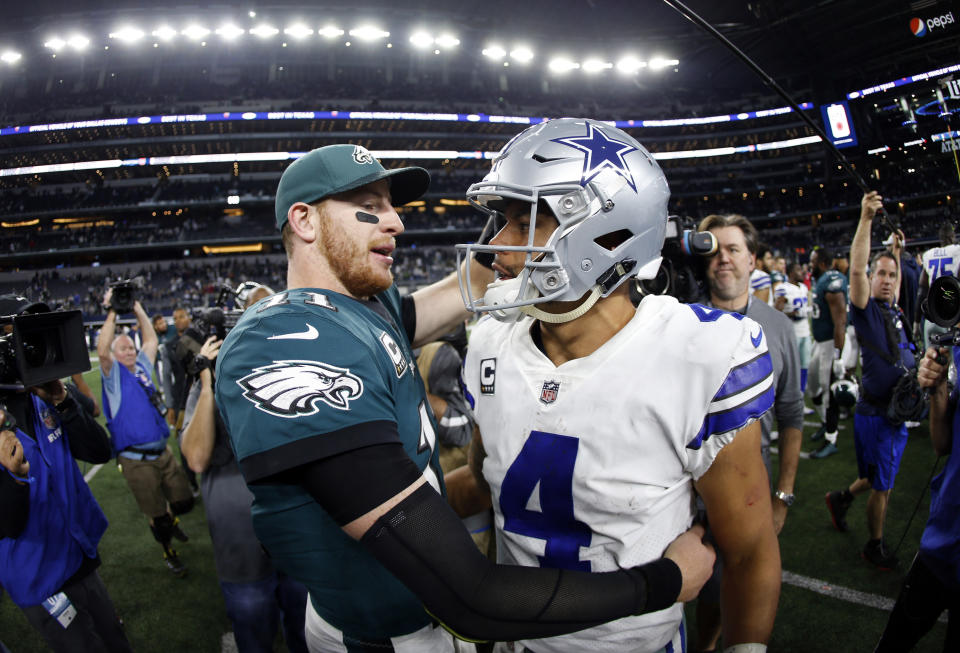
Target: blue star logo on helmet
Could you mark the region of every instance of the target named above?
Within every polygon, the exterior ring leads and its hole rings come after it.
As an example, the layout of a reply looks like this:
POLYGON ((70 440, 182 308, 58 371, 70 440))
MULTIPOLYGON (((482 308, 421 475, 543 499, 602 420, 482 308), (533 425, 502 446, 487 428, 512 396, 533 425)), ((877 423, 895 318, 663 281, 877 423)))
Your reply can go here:
POLYGON ((592 123, 587 122, 587 135, 580 137, 574 137, 551 139, 555 142, 577 149, 584 153, 584 166, 580 182, 581 186, 585 186, 605 169, 609 169, 624 177, 633 191, 637 191, 633 176, 623 156, 635 152, 639 152, 639 149, 627 143, 610 138, 600 129, 592 123))

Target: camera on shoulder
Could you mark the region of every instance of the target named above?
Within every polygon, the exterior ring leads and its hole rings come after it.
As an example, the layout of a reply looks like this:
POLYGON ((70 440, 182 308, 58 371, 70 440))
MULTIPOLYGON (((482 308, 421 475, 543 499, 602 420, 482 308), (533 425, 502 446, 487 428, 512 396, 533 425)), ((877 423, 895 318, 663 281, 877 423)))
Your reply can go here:
POLYGON ((12 295, 0 296, 0 324, 4 328, 0 338, 0 390, 20 390, 91 369, 84 331, 82 314, 80 310, 64 311, 52 311, 47 304, 33 303, 23 297, 12 295))
POLYGON ((635 281, 631 286, 631 299, 636 305, 645 295, 669 295, 675 297, 680 303, 692 303, 701 300, 706 294, 705 271, 705 260, 717 252, 717 240, 711 232, 700 232, 696 230, 697 222, 693 217, 670 215, 668 219, 665 236, 665 241, 661 252, 663 259, 656 276, 652 279, 635 281))
POLYGON ((209 337, 213 336, 222 341, 239 320, 243 313, 243 309, 237 306, 235 291, 226 285, 222 285, 214 306, 188 309, 192 319, 191 325, 180 336, 176 349, 176 355, 190 376, 196 376, 203 368, 203 361, 197 361, 200 350, 209 337))
POLYGON ((943 328, 950 329, 944 333, 932 334, 931 343, 936 346, 960 346, 960 329, 956 328, 960 320, 960 280, 953 276, 941 276, 932 282, 927 297, 922 304, 921 308, 927 320, 943 328))

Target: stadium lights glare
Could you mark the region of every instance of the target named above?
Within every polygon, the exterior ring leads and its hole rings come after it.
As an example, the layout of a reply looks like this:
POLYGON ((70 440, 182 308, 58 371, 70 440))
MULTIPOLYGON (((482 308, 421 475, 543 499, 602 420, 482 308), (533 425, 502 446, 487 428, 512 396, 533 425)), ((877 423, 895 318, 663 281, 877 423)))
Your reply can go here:
POLYGON ((296 23, 284 29, 284 34, 290 36, 295 39, 301 40, 313 34, 314 30, 302 23, 296 23))
POLYGON ((79 34, 73 34, 67 40, 67 44, 73 49, 79 51, 86 49, 90 42, 89 38, 79 34))
POLYGON ((226 23, 215 30, 215 33, 225 40, 232 41, 245 33, 245 30, 231 23, 226 23))
POLYGON ((247 33, 242 27, 238 27, 232 23, 225 23, 216 29, 214 33, 225 41, 233 41, 247 33))
POLYGON ((0 56, 0 60, 7 64, 12 65, 19 61, 22 57, 21 53, 10 50, 5 50, 0 56))
POLYGON ((56 52, 61 51, 66 45, 66 41, 58 37, 53 37, 44 43, 44 46, 56 52))
POLYGON ((556 57, 548 62, 548 68, 555 73, 565 73, 580 68, 580 64, 564 57, 556 57))
POLYGON ((170 41, 177 35, 177 31, 168 25, 162 25, 152 32, 151 35, 162 41, 170 41))
POLYGON ((276 35, 279 33, 279 29, 267 24, 261 24, 251 29, 250 28, 249 33, 260 38, 268 38, 276 35))
POLYGON ((183 35, 192 40, 199 40, 206 36, 210 33, 210 30, 198 24, 191 24, 181 32, 183 35))
POLYGON ((592 74, 601 72, 604 70, 612 68, 613 64, 596 58, 592 58, 585 61, 582 65, 584 72, 592 74))
POLYGON ((419 49, 425 49, 431 46, 434 42, 434 38, 425 31, 419 30, 412 34, 409 39, 410 43, 415 47, 419 49))
POLYGON ((535 57, 533 52, 529 47, 523 46, 516 46, 510 53, 511 58, 520 63, 528 63, 535 57))
POLYGON ((498 61, 503 59, 507 54, 506 50, 501 46, 497 44, 492 44, 482 50, 482 54, 487 57, 498 61))
POLYGON ((125 26, 109 34, 109 38, 118 40, 128 44, 134 43, 142 39, 146 35, 143 31, 135 27, 129 26, 125 26))
POLYGON ((616 65, 617 70, 625 74, 633 74, 647 66, 647 62, 638 59, 630 54, 621 58, 616 65))
POLYGON ((364 41, 372 41, 383 38, 389 37, 390 33, 374 26, 368 25, 364 25, 350 30, 349 35, 364 41))
POLYGON ((454 48, 460 44, 460 40, 453 35, 448 33, 445 33, 436 38, 435 42, 439 47, 447 49, 454 48))
POLYGON ((660 57, 654 57, 648 64, 650 69, 655 70, 661 70, 668 67, 676 66, 679 64, 679 60, 673 59, 668 59, 660 57))
POLYGON ((318 35, 322 36, 328 39, 337 38, 343 35, 345 31, 332 24, 328 24, 323 27, 317 30, 318 35))

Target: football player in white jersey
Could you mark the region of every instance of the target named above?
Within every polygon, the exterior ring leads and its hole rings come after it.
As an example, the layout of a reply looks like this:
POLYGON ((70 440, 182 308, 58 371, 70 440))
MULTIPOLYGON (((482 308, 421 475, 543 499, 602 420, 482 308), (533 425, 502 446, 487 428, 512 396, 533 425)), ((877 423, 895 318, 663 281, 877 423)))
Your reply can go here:
POLYGON ((762 301, 772 306, 774 301, 773 284, 773 278, 770 271, 774 261, 773 255, 768 245, 760 243, 756 257, 756 267, 752 272, 750 278, 750 289, 752 294, 762 301))
MULTIPOLYGON (((493 315, 481 318, 472 333, 463 375, 478 423, 470 459, 477 486, 492 494, 500 560, 513 564, 598 571, 615 569, 658 558, 667 544, 693 522, 695 493, 701 494, 725 566, 723 579, 724 643, 744 651, 765 651, 779 599, 780 565, 767 477, 760 454, 759 417, 773 404, 773 371, 762 328, 749 318, 663 296, 645 296, 635 310, 626 282, 655 276, 666 231, 669 190, 660 167, 639 143, 621 130, 588 119, 559 119, 531 127, 510 141, 495 159, 490 173, 467 191, 469 201, 503 223, 488 245, 458 245, 459 254, 495 253, 494 269, 499 277, 482 298, 471 295, 469 278, 461 283, 468 309, 493 315)), ((536 653, 585 651, 685 651, 681 603, 663 609, 561 637, 524 641, 521 646, 536 653)))
POLYGON ((810 312, 809 299, 809 291, 803 281, 803 269, 800 263, 790 263, 788 270, 787 281, 781 284, 777 290, 776 307, 787 315, 792 321, 800 355, 801 375, 801 390, 805 392, 807 376, 812 349, 812 342, 809 319, 810 312))

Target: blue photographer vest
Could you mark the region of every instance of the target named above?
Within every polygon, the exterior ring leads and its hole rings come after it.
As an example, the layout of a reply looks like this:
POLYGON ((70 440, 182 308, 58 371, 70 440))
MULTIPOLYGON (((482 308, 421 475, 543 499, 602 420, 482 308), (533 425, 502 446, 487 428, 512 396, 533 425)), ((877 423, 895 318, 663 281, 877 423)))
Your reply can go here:
POLYGON ((29 513, 25 529, 17 538, 0 538, 0 582, 16 604, 22 607, 35 606, 57 592, 78 569, 84 557, 93 558, 97 555, 97 545, 105 531, 108 523, 72 457, 68 443, 55 410, 37 397, 31 397, 36 415, 34 428, 36 440, 17 428, 16 434, 22 445, 25 457, 30 464, 29 481, 29 513))
MULTIPOLYGON (((120 375, 120 395, 121 399, 119 409, 115 410, 110 404, 105 381, 102 390, 102 402, 107 420, 107 426, 111 433, 115 451, 120 452, 127 448, 168 439, 169 433, 169 426, 150 400, 148 392, 156 392, 151 381, 142 382, 124 366, 114 361, 111 373, 120 375)), ((139 355, 137 361, 138 371, 149 379, 149 370, 145 369, 139 355)))

